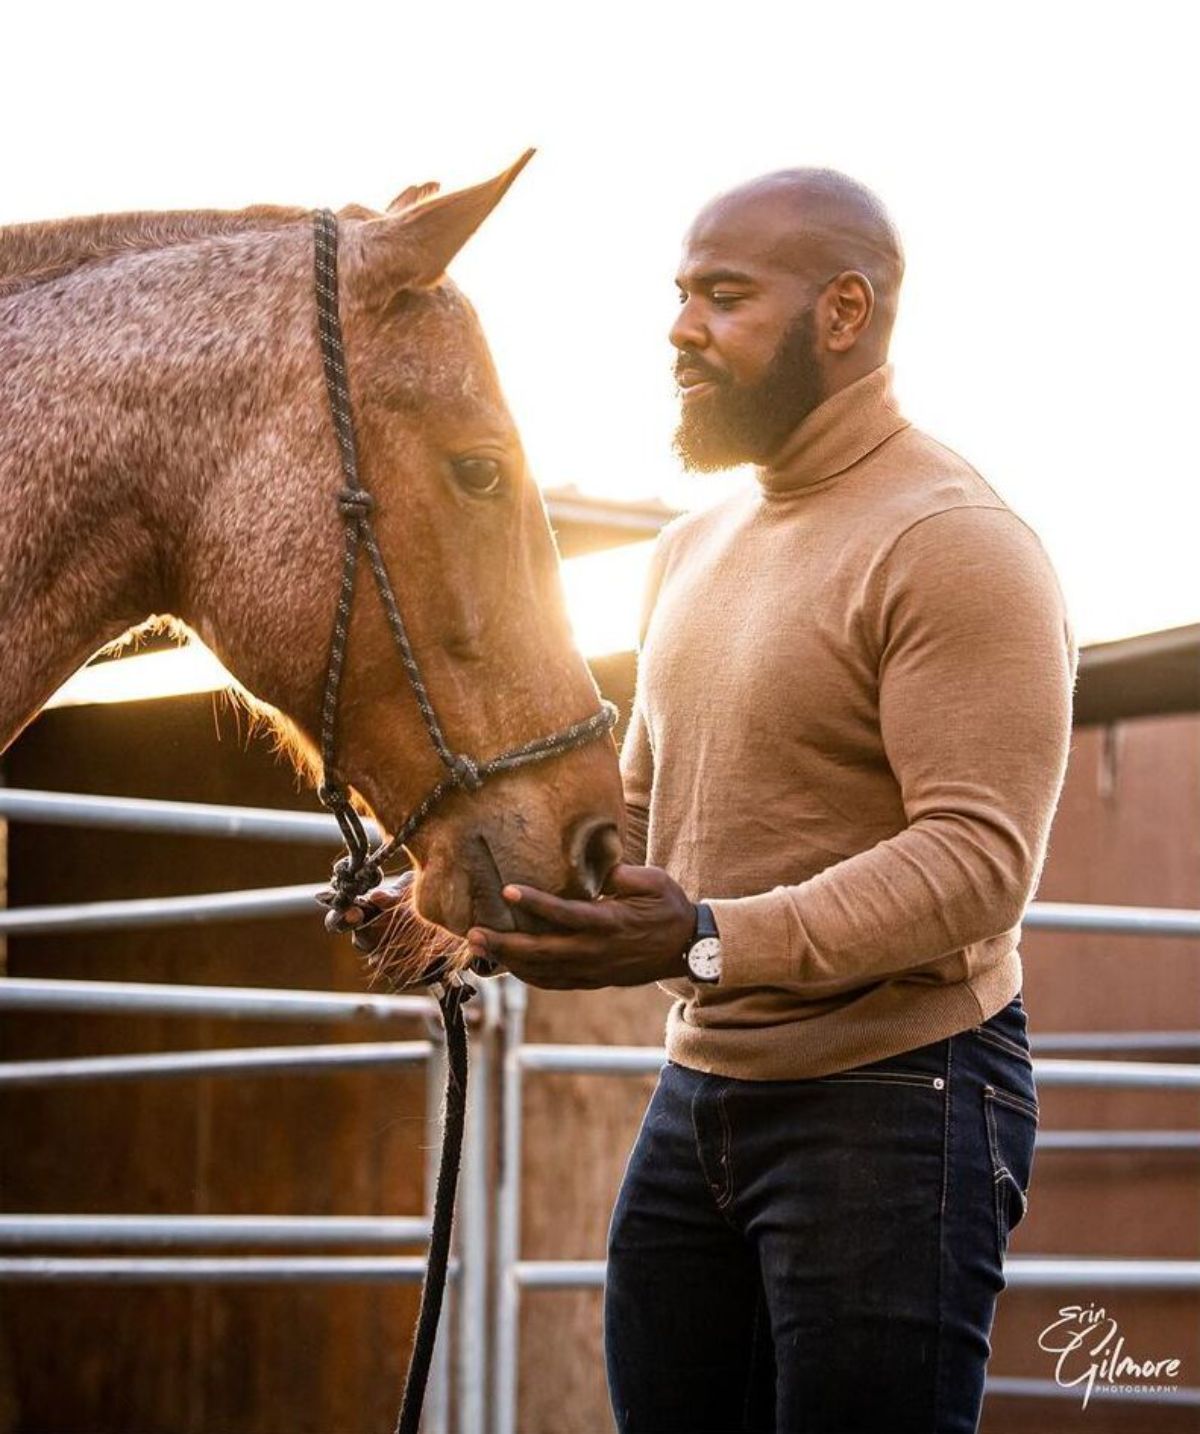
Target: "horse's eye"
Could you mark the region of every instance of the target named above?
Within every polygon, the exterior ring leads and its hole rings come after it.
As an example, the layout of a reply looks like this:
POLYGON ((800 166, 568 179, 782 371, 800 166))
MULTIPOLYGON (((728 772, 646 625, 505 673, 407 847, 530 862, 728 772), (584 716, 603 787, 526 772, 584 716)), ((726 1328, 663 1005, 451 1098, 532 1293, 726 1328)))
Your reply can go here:
POLYGON ((453 466, 455 477, 461 486, 474 495, 488 495, 497 491, 503 480, 503 470, 499 461, 493 458, 476 456, 455 460, 453 466))

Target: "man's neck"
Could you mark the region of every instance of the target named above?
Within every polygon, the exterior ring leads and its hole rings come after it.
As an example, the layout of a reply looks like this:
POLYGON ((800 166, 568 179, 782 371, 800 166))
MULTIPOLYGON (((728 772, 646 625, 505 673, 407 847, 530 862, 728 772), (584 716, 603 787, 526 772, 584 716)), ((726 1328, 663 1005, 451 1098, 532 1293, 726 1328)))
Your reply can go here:
POLYGON ((766 495, 785 496, 813 486, 845 470, 908 423, 896 406, 891 387, 891 365, 882 364, 839 387, 823 399, 788 436, 771 461, 757 468, 757 477, 766 495))

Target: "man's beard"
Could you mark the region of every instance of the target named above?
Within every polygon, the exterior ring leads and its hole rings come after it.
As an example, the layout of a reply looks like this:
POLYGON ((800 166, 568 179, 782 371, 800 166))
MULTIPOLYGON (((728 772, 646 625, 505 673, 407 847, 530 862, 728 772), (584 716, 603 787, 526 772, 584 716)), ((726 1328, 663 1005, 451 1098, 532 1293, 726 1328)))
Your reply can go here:
POLYGON ((766 371, 754 385, 737 385, 721 374, 710 373, 702 357, 689 356, 687 361, 713 378, 714 389, 684 406, 672 444, 686 471, 709 472, 767 459, 808 414, 822 402, 820 370, 815 351, 815 305, 800 311, 783 335, 766 371))

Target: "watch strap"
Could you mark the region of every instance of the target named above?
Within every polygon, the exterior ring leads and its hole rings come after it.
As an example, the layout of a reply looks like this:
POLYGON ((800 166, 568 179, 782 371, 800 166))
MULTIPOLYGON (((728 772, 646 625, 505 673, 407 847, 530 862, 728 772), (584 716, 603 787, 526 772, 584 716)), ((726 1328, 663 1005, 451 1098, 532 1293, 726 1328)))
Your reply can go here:
POLYGON ((706 937, 717 937, 719 933, 713 911, 707 903, 702 901, 695 904, 696 914, 696 925, 691 944, 706 937))

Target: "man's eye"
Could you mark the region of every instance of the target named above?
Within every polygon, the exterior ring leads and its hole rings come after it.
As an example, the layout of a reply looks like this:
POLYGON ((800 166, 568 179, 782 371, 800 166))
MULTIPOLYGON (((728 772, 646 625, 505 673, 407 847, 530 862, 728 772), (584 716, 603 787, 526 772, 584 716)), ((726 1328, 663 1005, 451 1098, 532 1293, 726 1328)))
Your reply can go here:
POLYGON ((497 492, 503 480, 503 467, 497 459, 486 457, 469 457, 456 460, 452 464, 456 480, 460 486, 473 495, 487 495, 497 492))
POLYGON ((731 308, 744 298, 742 294, 723 291, 714 291, 711 296, 711 300, 716 307, 724 309, 731 308))

